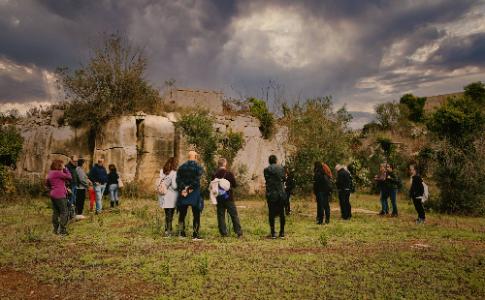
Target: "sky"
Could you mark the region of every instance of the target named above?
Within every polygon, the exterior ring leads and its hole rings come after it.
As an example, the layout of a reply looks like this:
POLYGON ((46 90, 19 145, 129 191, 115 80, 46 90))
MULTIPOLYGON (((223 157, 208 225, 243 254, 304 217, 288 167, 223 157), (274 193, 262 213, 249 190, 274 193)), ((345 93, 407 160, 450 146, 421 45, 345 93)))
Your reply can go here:
POLYGON ((163 91, 165 80, 175 79, 176 86, 184 88, 220 90, 230 97, 241 98, 252 96, 270 98, 272 108, 276 108, 280 99, 291 103, 313 97, 332 96, 336 108, 343 105, 354 114, 353 127, 359 127, 370 120, 376 104, 399 99, 402 94, 410 92, 421 97, 461 91, 466 84, 480 80, 485 82, 485 0, 332 0, 299 0, 192 1, 106 0, 0 0, 0 111, 15 108, 23 111, 35 105, 52 103, 64 99, 57 89, 55 69, 64 66, 74 69, 86 62, 103 33, 119 33, 135 45, 142 47, 149 63, 146 78, 155 87, 163 91))

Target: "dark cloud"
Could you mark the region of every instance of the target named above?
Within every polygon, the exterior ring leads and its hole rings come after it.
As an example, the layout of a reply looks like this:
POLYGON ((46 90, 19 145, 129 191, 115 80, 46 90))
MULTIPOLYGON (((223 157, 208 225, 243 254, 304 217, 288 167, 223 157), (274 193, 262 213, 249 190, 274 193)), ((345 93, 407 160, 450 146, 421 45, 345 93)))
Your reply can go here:
MULTIPOLYGON (((448 81, 455 74, 468 75, 468 68, 477 74, 484 73, 485 27, 479 27, 485 13, 485 6, 481 1, 463 0, 412 1, 398 0, 375 0, 371 1, 349 0, 301 0, 202 1, 108 0, 98 1, 52 0, 24 1, 0 0, 0 56, 17 66, 29 66, 35 73, 29 74, 19 69, 0 69, 0 102, 13 101, 19 102, 50 97, 49 86, 53 82, 45 79, 45 72, 53 72, 57 66, 75 67, 88 58, 90 49, 99 41, 100 33, 120 32, 134 43, 144 48, 149 60, 148 79, 156 86, 162 89, 165 79, 174 78, 179 86, 213 89, 220 89, 233 96, 264 95, 270 80, 278 84, 278 98, 303 99, 316 96, 333 95, 338 107, 345 102, 351 110, 368 110, 377 102, 396 98, 399 94, 417 89, 424 93, 426 85, 448 81), (469 29, 467 23, 478 19, 469 29), (458 32, 452 31, 460 27, 467 28, 458 32)), ((457 80, 456 89, 461 88, 462 81, 457 80)), ((358 116, 362 119, 370 116, 358 116)))

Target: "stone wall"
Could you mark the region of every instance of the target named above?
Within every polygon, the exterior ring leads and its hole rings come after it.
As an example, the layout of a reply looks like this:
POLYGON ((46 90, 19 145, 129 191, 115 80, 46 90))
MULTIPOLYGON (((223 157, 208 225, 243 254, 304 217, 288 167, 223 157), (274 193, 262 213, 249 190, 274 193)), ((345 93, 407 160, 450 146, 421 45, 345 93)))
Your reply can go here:
MULTIPOLYGON (((69 155, 77 155, 87 160, 86 167, 102 156, 105 160, 106 166, 114 164, 125 183, 135 181, 143 187, 151 191, 163 165, 169 157, 177 156, 181 164, 187 159, 187 153, 191 147, 186 143, 185 138, 177 132, 174 123, 176 119, 175 115, 159 116, 141 114, 130 116, 125 116, 110 120, 96 136, 94 143, 94 150, 90 150, 88 129, 76 129, 65 126, 58 126, 48 120, 41 124, 25 122, 18 125, 25 140, 24 149, 18 161, 17 176, 44 178, 53 159, 61 157, 66 163, 69 155)), ((263 170, 267 165, 268 156, 273 153, 283 162, 285 155, 284 146, 286 138, 286 128, 278 128, 276 133, 272 139, 268 140, 263 139, 259 130, 259 120, 249 116, 241 115, 239 116, 216 116, 215 129, 222 133, 230 130, 243 133, 245 140, 245 147, 237 154, 232 168, 245 188, 250 193, 261 192, 264 188, 263 170)))
POLYGON ((164 102, 170 105, 174 105, 181 108, 196 109, 204 109, 214 114, 221 114, 223 111, 223 92, 200 90, 182 89, 172 88, 165 92, 162 98, 164 102))

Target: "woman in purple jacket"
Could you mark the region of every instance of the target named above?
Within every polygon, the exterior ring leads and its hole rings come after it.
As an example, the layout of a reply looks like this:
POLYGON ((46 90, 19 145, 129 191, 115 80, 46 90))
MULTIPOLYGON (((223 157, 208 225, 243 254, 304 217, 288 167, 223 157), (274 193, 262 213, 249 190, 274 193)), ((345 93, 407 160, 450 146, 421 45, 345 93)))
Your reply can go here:
POLYGON ((72 180, 71 173, 64 167, 64 163, 60 160, 54 160, 52 163, 46 179, 46 185, 49 190, 49 194, 51 198, 53 211, 52 220, 55 234, 68 235, 66 228, 68 220, 67 193, 66 183, 72 180))

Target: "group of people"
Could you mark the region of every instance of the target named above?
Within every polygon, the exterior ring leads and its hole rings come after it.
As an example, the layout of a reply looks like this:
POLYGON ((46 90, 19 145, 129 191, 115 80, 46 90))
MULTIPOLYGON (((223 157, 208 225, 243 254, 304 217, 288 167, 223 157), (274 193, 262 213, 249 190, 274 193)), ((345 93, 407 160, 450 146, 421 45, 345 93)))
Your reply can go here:
POLYGON ((66 166, 63 161, 59 159, 54 160, 51 164, 45 183, 51 199, 53 211, 52 220, 54 234, 68 235, 66 226, 70 218, 74 218, 80 220, 85 218, 83 214, 86 196, 86 194, 90 194, 90 208, 92 211, 95 205, 96 214, 102 212, 102 204, 103 198, 106 188, 108 188, 112 207, 119 206, 119 192, 120 179, 114 164, 109 165, 109 174, 104 166, 104 159, 100 159, 93 166, 90 171, 86 174, 85 159, 79 159, 75 156, 71 156, 66 166))
MULTIPOLYGON (((54 160, 47 177, 46 184, 50 190, 53 212, 52 220, 55 234, 67 234, 66 227, 68 219, 68 207, 73 204, 76 209, 76 218, 83 218, 82 214, 87 190, 92 189, 96 205, 96 213, 101 212, 103 194, 108 187, 111 200, 111 208, 119 205, 118 189, 121 181, 114 165, 109 165, 109 174, 105 168, 103 159, 99 159, 86 175, 84 167, 84 160, 72 156, 66 167, 61 160, 54 160)), ((169 237, 176 234, 180 237, 186 237, 185 220, 190 206, 193 218, 192 239, 200 240, 200 221, 204 203, 201 193, 201 177, 204 172, 203 168, 198 162, 198 154, 194 151, 190 151, 186 162, 179 166, 175 157, 169 158, 160 171, 160 175, 156 183, 159 205, 165 211, 165 236, 169 237), (176 212, 178 212, 177 231, 173 230, 173 220, 176 212)), ((333 191, 333 185, 337 187, 341 218, 349 221, 353 215, 349 197, 354 191, 353 177, 345 165, 336 164, 336 179, 327 163, 317 161, 314 165, 313 190, 317 204, 316 224, 329 224, 331 214, 329 202, 333 191)), ((269 166, 264 171, 270 232, 268 239, 285 238, 285 217, 291 213, 290 200, 295 184, 293 173, 279 164, 275 155, 271 155, 268 160, 269 166), (279 217, 279 230, 276 234, 275 221, 279 217)), ((228 212, 232 222, 234 231, 238 237, 243 237, 243 232, 234 200, 234 190, 237 186, 235 175, 227 168, 227 159, 219 158, 217 170, 211 176, 210 193, 216 206, 219 234, 224 237, 229 235, 225 219, 228 212)), ((389 214, 388 199, 391 198, 392 216, 397 218, 398 214, 396 198, 401 182, 390 164, 382 164, 378 175, 374 178, 380 190, 381 211, 379 215, 389 214)), ((418 214, 417 223, 423 223, 425 219, 424 207, 421 200, 424 192, 423 181, 419 175, 415 165, 411 165, 409 169, 412 179, 410 194, 418 214)))

